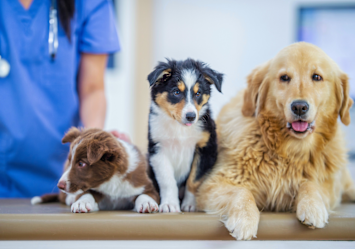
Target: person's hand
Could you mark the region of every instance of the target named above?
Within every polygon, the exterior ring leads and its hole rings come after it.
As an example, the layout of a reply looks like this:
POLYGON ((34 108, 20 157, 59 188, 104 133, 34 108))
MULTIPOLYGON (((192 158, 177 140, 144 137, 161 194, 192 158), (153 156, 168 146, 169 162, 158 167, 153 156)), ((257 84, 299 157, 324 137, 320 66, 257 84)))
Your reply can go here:
POLYGON ((125 133, 121 133, 116 130, 113 130, 109 132, 114 135, 116 137, 120 139, 129 143, 131 143, 130 137, 125 133))

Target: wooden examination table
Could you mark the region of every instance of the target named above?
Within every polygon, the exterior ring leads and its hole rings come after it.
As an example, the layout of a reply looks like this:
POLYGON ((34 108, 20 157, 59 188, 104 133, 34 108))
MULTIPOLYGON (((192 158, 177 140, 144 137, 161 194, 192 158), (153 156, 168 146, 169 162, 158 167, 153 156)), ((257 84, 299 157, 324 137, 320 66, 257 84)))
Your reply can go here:
MULTIPOLYGON (((0 240, 229 240, 233 239, 216 215, 209 215, 201 212, 197 213, 151 214, 141 214, 131 211, 102 211, 85 214, 72 214, 69 207, 56 203, 31 206, 29 199, 0 199, 0 240)), ((301 224, 296 218, 295 213, 274 213, 262 212, 257 236, 259 240, 355 240, 355 203, 345 203, 330 216, 329 223, 325 228, 312 230, 301 224)))

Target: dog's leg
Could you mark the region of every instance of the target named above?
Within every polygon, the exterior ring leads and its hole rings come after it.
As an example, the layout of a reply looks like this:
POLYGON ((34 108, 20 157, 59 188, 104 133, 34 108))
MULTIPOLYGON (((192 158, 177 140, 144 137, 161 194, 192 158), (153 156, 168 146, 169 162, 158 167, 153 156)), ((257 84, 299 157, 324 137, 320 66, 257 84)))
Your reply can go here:
MULTIPOLYGON (((64 202, 67 206, 71 206, 76 200, 76 197, 78 196, 75 195, 62 193, 66 196, 61 197, 64 198, 64 202)), ((61 202, 63 203, 62 200, 61 202)))
POLYGON ((183 200, 181 206, 181 210, 185 212, 193 212, 197 211, 196 206, 196 201, 195 194, 193 192, 189 191, 189 187, 187 186, 186 186, 183 200))
POLYGON ((328 221, 328 216, 329 216, 327 208, 327 200, 324 200, 325 197, 321 195, 321 193, 317 184, 307 181, 302 184, 299 189, 296 201, 296 214, 298 219, 304 224, 308 226, 313 229, 316 228, 323 228, 328 221))
POLYGON ((342 199, 344 201, 355 201, 355 186, 350 173, 347 167, 344 167, 343 171, 342 172, 342 176, 343 190, 344 188, 342 199))
POLYGON ((71 205, 71 211, 74 213, 83 213, 99 211, 98 202, 96 199, 99 199, 103 197, 98 193, 96 192, 86 192, 82 194, 77 196, 77 200, 71 205))
POLYGON ((173 166, 171 164, 168 158, 161 153, 159 153, 150 157, 150 163, 154 171, 156 179, 158 183, 160 189, 161 203, 159 207, 159 212, 180 212, 180 208, 179 204, 177 183, 174 176, 173 166))
POLYGON ((256 236, 258 228, 260 213, 256 205, 255 200, 251 192, 246 188, 229 184, 224 181, 221 179, 209 179, 201 185, 198 191, 197 206, 200 209, 212 214, 218 214, 221 216, 221 220, 229 231, 232 236, 238 240, 249 240, 256 236))
POLYGON ((139 213, 150 213, 155 212, 159 210, 158 205, 159 200, 159 196, 153 185, 151 182, 145 186, 144 192, 140 195, 139 195, 135 201, 135 206, 134 210, 138 212, 139 213))
POLYGON ((192 165, 190 174, 187 180, 185 189, 184 193, 184 197, 181 206, 181 210, 187 212, 192 212, 196 211, 196 200, 195 196, 197 189, 201 183, 201 179, 197 181, 195 181, 196 177, 197 164, 200 162, 200 158, 199 154, 195 153, 194 159, 192 165))
POLYGON ((134 210, 138 212, 139 213, 151 213, 155 212, 159 210, 157 202, 151 197, 149 195, 145 194, 140 194, 135 201, 135 206, 134 210))
POLYGON ((182 202, 181 209, 186 212, 192 212, 197 210, 196 205, 195 196, 198 188, 205 178, 206 174, 208 174, 212 169, 217 159, 217 141, 214 121, 211 118, 207 121, 210 128, 209 131, 204 131, 203 134, 202 139, 197 143, 196 150, 190 173, 186 185, 184 198, 182 202))

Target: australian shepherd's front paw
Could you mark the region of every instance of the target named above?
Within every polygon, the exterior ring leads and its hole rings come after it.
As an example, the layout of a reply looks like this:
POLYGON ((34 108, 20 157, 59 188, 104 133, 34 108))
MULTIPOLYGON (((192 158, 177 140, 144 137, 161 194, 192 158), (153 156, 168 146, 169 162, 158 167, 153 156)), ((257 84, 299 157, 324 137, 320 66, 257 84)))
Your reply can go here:
POLYGON ((328 217, 329 215, 326 207, 324 203, 321 199, 307 198, 301 199, 297 206, 297 218, 304 224, 308 226, 313 229, 316 228, 323 228, 328 221, 328 217))
POLYGON ((135 204, 135 210, 139 213, 151 213, 156 212, 159 210, 158 205, 154 199, 153 199, 149 196, 145 194, 142 194, 136 199, 135 204))
POLYGON ((169 202, 162 202, 160 206, 159 207, 159 212, 167 213, 172 212, 181 212, 179 205, 179 203, 169 202))
POLYGON ((193 194, 189 193, 187 196, 185 193, 185 196, 182 202, 181 209, 182 211, 187 212, 195 212, 196 210, 196 203, 195 198, 193 194))
POLYGON ((240 210, 229 217, 224 221, 223 221, 226 227, 229 231, 231 236, 232 236, 238 240, 251 240, 252 238, 256 238, 258 228, 260 213, 256 206, 251 209, 245 210, 240 210))
POLYGON ((79 199, 71 205, 71 211, 74 213, 83 213, 94 212, 99 210, 98 205, 95 201, 91 194, 86 194, 82 196, 79 199))
POLYGON ((195 212, 196 210, 196 205, 194 204, 188 204, 184 203, 186 204, 183 203, 181 207, 181 210, 185 212, 195 212))

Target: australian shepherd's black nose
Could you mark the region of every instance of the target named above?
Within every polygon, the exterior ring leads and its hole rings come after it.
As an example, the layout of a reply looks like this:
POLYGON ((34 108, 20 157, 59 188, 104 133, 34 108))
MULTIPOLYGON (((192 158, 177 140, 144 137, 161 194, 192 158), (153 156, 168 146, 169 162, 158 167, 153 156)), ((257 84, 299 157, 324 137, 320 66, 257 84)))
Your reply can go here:
POLYGON ((220 93, 223 75, 211 69, 202 62, 188 59, 184 61, 169 60, 166 62, 160 62, 152 73, 147 77, 151 87, 151 103, 149 119, 149 161, 160 190, 161 198, 160 212, 180 212, 179 189, 185 188, 181 209, 185 211, 196 211, 195 194, 206 173, 211 170, 217 158, 217 146, 215 124, 211 116, 208 101, 210 97, 212 83, 220 93))

